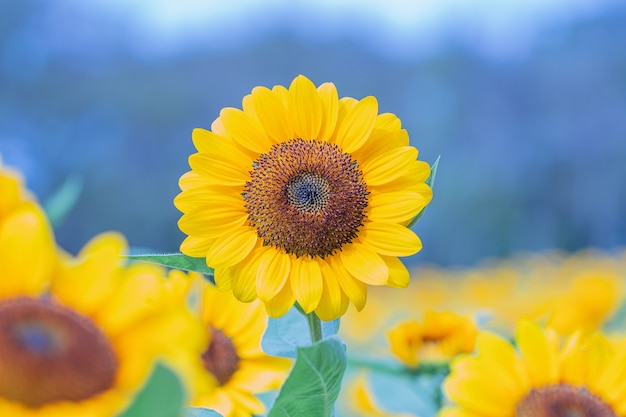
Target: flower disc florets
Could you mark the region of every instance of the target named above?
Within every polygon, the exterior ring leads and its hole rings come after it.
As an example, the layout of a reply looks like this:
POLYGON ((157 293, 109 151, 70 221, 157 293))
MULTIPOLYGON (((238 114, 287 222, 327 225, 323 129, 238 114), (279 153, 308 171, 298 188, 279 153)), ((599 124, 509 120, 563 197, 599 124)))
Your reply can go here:
POLYGON ((266 154, 262 154, 255 163, 243 194, 250 224, 255 227, 264 244, 283 249, 288 253, 298 256, 323 257, 331 255, 345 244, 351 242, 357 235, 358 228, 363 225, 368 192, 355 162, 334 144, 296 139, 275 146, 266 154))

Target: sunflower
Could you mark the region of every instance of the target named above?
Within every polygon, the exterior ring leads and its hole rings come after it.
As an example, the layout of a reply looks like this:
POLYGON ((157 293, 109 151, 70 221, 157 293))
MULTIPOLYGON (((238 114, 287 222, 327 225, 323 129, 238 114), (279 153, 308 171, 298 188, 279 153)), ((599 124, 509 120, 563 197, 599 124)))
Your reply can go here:
POLYGON ((477 330, 473 321, 468 317, 448 311, 438 312, 427 309, 421 322, 414 320, 407 320, 397 324, 387 334, 390 345, 391 352, 408 367, 416 368, 422 363, 436 364, 449 362, 456 355, 473 351, 477 330))
POLYGON ((518 326, 515 339, 518 351, 507 341, 493 334, 485 332, 478 336, 476 356, 466 355, 454 361, 451 373, 444 383, 445 394, 456 404, 441 411, 441 417, 474 417, 483 416, 506 417, 552 417, 563 416, 626 417, 626 351, 614 349, 603 335, 599 333, 585 337, 581 331, 570 337, 562 345, 556 332, 527 321, 522 321, 518 326))
POLYGON ((422 248, 421 240, 406 226, 431 201, 432 191, 425 182, 430 174, 429 164, 417 160, 418 150, 409 145, 408 134, 395 114, 379 114, 375 97, 338 99, 337 90, 331 82, 317 87, 305 76, 297 76, 288 88, 276 86, 272 89, 257 87, 243 99, 243 109, 224 108, 210 130, 194 129, 192 139, 198 152, 188 158, 191 170, 181 177, 179 184, 182 191, 173 202, 183 214, 178 225, 188 237, 181 243, 181 251, 188 256, 206 258, 207 264, 215 269, 216 284, 223 289, 230 289, 239 300, 248 302, 260 297, 271 317, 281 316, 297 301, 306 313, 315 312, 323 321, 337 318, 345 312, 350 301, 360 310, 366 303, 367 284, 406 287, 409 282, 409 273, 397 257, 412 255, 422 248))
POLYGON ((394 413, 384 410, 376 400, 371 389, 368 385, 365 374, 360 374, 350 385, 348 389, 346 403, 346 412, 355 417, 416 417, 412 414, 406 413, 394 413))
POLYGON ((202 355, 202 365, 196 369, 196 393, 191 405, 215 410, 225 417, 247 417, 264 413, 266 407, 254 394, 278 388, 284 380, 291 363, 288 359, 268 356, 261 349, 261 340, 266 327, 267 316, 259 300, 246 304, 241 303, 229 293, 220 291, 213 285, 205 284, 202 289, 202 293, 199 304, 199 316, 209 340, 202 355))
POLYGON ((3 165, 0 157, 0 223, 16 210, 25 206, 31 206, 36 204, 34 196, 24 187, 22 176, 16 171, 3 165))
POLYGON ((199 354, 205 342, 201 328, 183 303, 173 303, 163 270, 151 265, 134 265, 123 267, 119 265, 120 256, 125 250, 125 242, 119 234, 107 234, 94 238, 75 258, 56 251, 50 229, 40 210, 27 207, 7 220, 0 230, 0 320, 0 416, 70 417, 87 416, 93 417, 117 415, 128 406, 145 382, 155 362, 160 360, 182 375, 192 368, 193 359, 199 354))

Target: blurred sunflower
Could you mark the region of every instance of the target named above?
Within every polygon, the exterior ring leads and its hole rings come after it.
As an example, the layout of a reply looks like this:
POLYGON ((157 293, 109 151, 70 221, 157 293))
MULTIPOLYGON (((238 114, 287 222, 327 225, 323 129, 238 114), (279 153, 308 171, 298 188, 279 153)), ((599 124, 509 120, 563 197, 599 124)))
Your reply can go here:
POLYGON ((24 187, 23 180, 19 172, 16 171, 3 165, 0 157, 0 223, 11 214, 11 213, 20 208, 29 205, 31 206, 35 204, 35 197, 24 187))
POLYGON ((347 404, 349 408, 350 415, 357 417, 416 417, 408 413, 394 413, 384 410, 377 402, 370 387, 368 386, 365 375, 361 373, 351 384, 348 389, 348 397, 347 404))
POLYGON ((126 247, 123 238, 116 234, 106 234, 93 239, 76 258, 63 254, 57 255, 51 233, 41 211, 28 206, 6 221, 0 230, 0 319, 0 415, 16 417, 88 416, 93 417, 117 415, 128 406, 144 383, 156 361, 162 361, 182 376, 192 368, 193 358, 200 354, 204 342, 202 330, 183 304, 172 302, 164 285, 165 277, 161 268, 149 265, 119 266, 119 260, 126 247))
POLYGON ((448 311, 438 312, 429 310, 424 313, 423 321, 411 320, 404 321, 394 326, 387 334, 392 354, 410 368, 416 368, 421 364, 437 364, 449 362, 452 358, 461 353, 473 352, 477 330, 476 326, 472 320, 468 317, 448 311))
POLYGON ((266 355, 261 348, 261 340, 267 324, 267 315, 259 301, 243 304, 233 297, 231 293, 219 291, 214 285, 204 284, 202 290, 202 294, 199 304, 199 316, 209 340, 202 355, 202 366, 195 370, 195 383, 197 391, 191 405, 215 410, 225 417, 246 417, 263 414, 266 410, 263 402, 258 399, 255 394, 279 388, 286 377, 291 364, 291 360, 266 355))
POLYGON ((456 404, 443 410, 440 415, 444 417, 512 416, 519 417, 583 416, 611 417, 626 416, 626 351, 613 349, 605 337, 599 333, 584 338, 581 333, 571 336, 562 347, 558 335, 551 329, 544 330, 536 324, 522 321, 518 327, 515 338, 519 355, 511 343, 491 333, 483 333, 478 336, 476 356, 464 355, 453 362, 452 371, 444 383, 444 390, 449 399, 456 404))
POLYGON ((417 160, 418 150, 409 145, 409 137, 394 114, 379 114, 375 97, 339 99, 335 86, 329 82, 317 87, 305 76, 297 76, 288 88, 276 86, 272 89, 257 87, 243 99, 243 110, 225 107, 211 127, 212 131, 194 129, 193 142, 198 151, 189 158, 191 170, 180 178, 181 192, 173 202, 182 213, 179 228, 188 236, 181 245, 181 252, 194 257, 205 257, 208 265, 214 268, 216 284, 223 289, 231 289, 239 300, 248 302, 260 297, 271 317, 281 316, 297 301, 307 314, 313 311, 324 321, 342 316, 350 300, 359 310, 366 304, 367 284, 407 287, 410 275, 398 257, 412 255, 421 249, 421 240, 406 226, 432 199, 432 191, 425 182, 431 172, 428 164, 417 160))

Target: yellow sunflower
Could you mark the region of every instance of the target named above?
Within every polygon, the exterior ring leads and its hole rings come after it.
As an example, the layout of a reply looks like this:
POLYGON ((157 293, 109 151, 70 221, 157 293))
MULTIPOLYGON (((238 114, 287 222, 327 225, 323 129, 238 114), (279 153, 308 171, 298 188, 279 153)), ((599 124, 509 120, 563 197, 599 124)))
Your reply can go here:
POLYGON ((261 340, 267 324, 267 316, 259 300, 248 304, 241 303, 229 293, 218 290, 214 285, 205 284, 203 288, 199 306, 199 316, 209 340, 202 356, 202 366, 196 370, 196 384, 197 393, 191 405, 215 410, 225 417, 248 417, 265 413, 265 406, 254 394, 279 388, 284 380, 291 363, 288 359, 268 356, 261 350, 261 340))
POLYGON ((194 129, 193 142, 198 151, 189 158, 191 170, 180 178, 181 193, 173 201, 182 214, 178 227, 188 236, 181 245, 181 252, 194 257, 205 257, 208 265, 214 268, 216 284, 223 289, 230 289, 239 300, 248 302, 260 297, 271 317, 281 316, 297 301, 307 313, 314 311, 323 321, 337 318, 345 312, 350 301, 360 310, 366 302, 367 284, 406 287, 409 282, 409 273, 397 257, 412 255, 421 249, 421 240, 406 225, 431 201, 432 191, 425 183, 430 173, 429 164, 417 160, 418 150, 409 145, 408 134, 395 114, 379 114, 375 97, 339 99, 334 84, 326 83, 317 87, 305 76, 297 76, 288 88, 276 86, 272 89, 257 87, 243 99, 243 109, 224 108, 210 130, 194 129))
POLYGON ((422 363, 436 364, 449 362, 452 358, 461 353, 473 352, 477 330, 476 326, 472 320, 468 317, 448 311, 438 312, 427 309, 421 322, 414 320, 406 320, 394 326, 387 334, 392 353, 409 368, 416 368, 422 363))
POLYGON ((125 252, 125 241, 118 234, 105 234, 92 240, 76 257, 56 253, 50 230, 40 210, 27 208, 7 220, 0 230, 0 360, 0 415, 16 417, 93 417, 117 415, 127 407, 144 383, 156 360, 164 362, 183 376, 190 371, 205 342, 201 327, 183 304, 173 302, 163 270, 151 265, 119 266, 120 256, 125 252))
POLYGON ((12 213, 16 210, 26 205, 33 205, 35 200, 34 196, 24 187, 22 176, 16 171, 3 165, 0 157, 0 223, 12 213))
POLYGON ((570 416, 603 417, 626 417, 626 350, 613 348, 601 333, 586 337, 579 332, 569 338, 561 345, 559 337, 552 329, 545 330, 531 322, 521 321, 516 333, 517 352, 511 343, 493 334, 485 332, 479 335, 477 342, 477 354, 458 358, 453 364, 451 373, 444 383, 444 390, 449 399, 456 404, 443 410, 440 415, 444 417, 551 417, 570 416))

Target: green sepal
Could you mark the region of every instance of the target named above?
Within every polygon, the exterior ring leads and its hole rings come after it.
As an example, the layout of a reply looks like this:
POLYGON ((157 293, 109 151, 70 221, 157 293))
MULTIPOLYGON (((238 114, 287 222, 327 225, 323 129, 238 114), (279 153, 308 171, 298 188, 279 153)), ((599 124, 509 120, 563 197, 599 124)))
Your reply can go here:
POLYGON ((334 405, 339 393, 343 376, 347 365, 346 351, 345 344, 336 336, 331 336, 310 346, 298 348, 296 362, 289 376, 282 387, 267 417, 332 417, 334 405))
POLYGON ((186 395, 179 377, 167 367, 157 362, 147 382, 141 390, 135 397, 130 406, 117 417, 179 417, 186 399, 186 395))
MULTIPOLYGON (((434 187, 434 183, 437 171, 438 163, 440 159, 439 155, 436 160, 432 165, 429 177, 427 178, 425 182, 431 189, 434 187)), ((425 206, 411 221, 407 226, 409 228, 416 224, 416 223, 422 216, 426 208, 425 206)))
POLYGON ((83 180, 77 176, 69 176, 63 183, 58 190, 43 203, 44 210, 53 228, 59 227, 63 222, 67 216, 75 206, 82 192, 83 186, 83 180))

